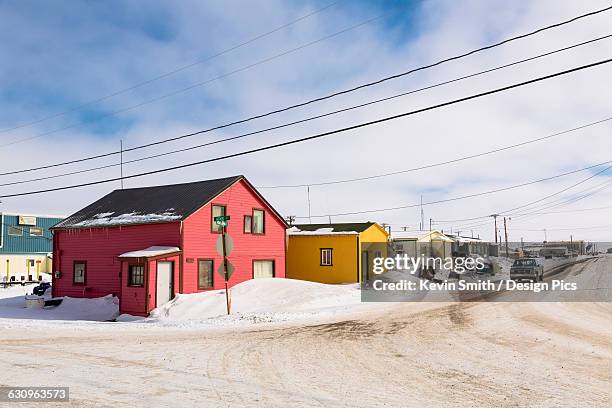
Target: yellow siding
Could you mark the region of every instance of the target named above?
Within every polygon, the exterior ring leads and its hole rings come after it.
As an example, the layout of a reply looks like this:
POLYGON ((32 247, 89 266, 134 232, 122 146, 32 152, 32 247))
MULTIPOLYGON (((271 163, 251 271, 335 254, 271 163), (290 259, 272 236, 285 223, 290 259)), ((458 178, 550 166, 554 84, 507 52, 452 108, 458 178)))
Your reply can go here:
POLYGON ((16 255, 2 254, 4 255, 0 255, 0 282, 5 281, 13 276, 15 281, 28 280, 30 274, 33 280, 37 280, 37 265, 36 261, 40 261, 39 268, 39 273, 51 273, 52 263, 51 259, 46 256, 46 254, 38 254, 16 255), (27 260, 34 260, 34 266, 29 268, 29 273, 28 270, 28 264, 27 260), (7 264, 8 266, 8 274, 7 271, 7 264))
POLYGON ((326 283, 352 283, 357 282, 358 278, 357 264, 358 260, 357 235, 288 235, 288 242, 286 266, 286 278, 326 283), (333 266, 320 266, 320 248, 333 248, 332 260, 333 266))
POLYGON ((387 242, 388 234, 380 227, 376 224, 375 224, 370 227, 364 231, 360 233, 360 240, 363 242, 387 242))
POLYGON ((360 250, 359 257, 360 281, 363 281, 365 275, 363 262, 364 256, 363 251, 369 252, 367 256, 369 266, 367 269, 369 278, 373 277, 372 271, 373 265, 373 260, 377 253, 380 252, 380 256, 387 257, 388 253, 387 243, 388 241, 388 233, 376 223, 364 231, 360 233, 360 250), (368 245, 368 243, 373 244, 375 245, 368 245))

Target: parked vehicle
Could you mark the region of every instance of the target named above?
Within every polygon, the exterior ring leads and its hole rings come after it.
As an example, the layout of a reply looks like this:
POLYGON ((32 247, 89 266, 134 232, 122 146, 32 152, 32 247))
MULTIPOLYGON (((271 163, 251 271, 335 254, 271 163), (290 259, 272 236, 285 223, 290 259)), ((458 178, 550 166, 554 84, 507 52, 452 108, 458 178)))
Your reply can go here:
POLYGON ((51 287, 51 283, 47 282, 42 282, 42 283, 34 288, 33 289, 33 295, 42 296, 43 296, 47 289, 51 287))
POLYGON ((510 269, 510 279, 518 281, 520 280, 541 281, 543 280, 543 266, 536 261, 538 260, 531 258, 516 259, 510 269))

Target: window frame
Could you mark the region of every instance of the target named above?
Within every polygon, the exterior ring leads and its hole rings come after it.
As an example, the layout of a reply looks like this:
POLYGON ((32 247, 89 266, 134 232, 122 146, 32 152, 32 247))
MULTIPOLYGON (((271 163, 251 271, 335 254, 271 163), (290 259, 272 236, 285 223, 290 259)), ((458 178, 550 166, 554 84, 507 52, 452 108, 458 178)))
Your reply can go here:
POLYGON ((276 279, 276 260, 274 259, 253 259, 252 262, 252 279, 255 279, 254 273, 255 271, 255 263, 258 262, 271 262, 272 264, 272 277, 276 279))
POLYGON ((72 281, 73 285, 77 285, 82 286, 86 285, 87 279, 87 261, 79 260, 74 260, 73 263, 73 268, 72 281), (79 264, 83 264, 83 282, 76 282, 75 280, 76 274, 75 276, 76 270, 76 265, 79 264))
POLYGON ((211 232, 217 234, 222 234, 223 230, 223 226, 219 226, 219 231, 215 230, 215 229, 217 225, 214 220, 214 209, 215 207, 219 207, 223 208, 223 215, 226 216, 227 214, 227 205, 221 204, 217 204, 213 203, 212 205, 211 203, 211 210, 210 214, 211 214, 210 218, 211 224, 211 232))
POLYGON ((208 258, 198 258, 197 261, 197 284, 198 290, 213 290, 214 288, 214 280, 215 282, 214 275, 215 270, 214 267, 214 259, 208 258), (204 287, 200 286, 200 263, 201 261, 206 262, 210 262, 211 268, 211 275, 210 286, 208 287, 204 287))
POLYGON ((333 248, 320 248, 320 266, 333 266, 333 248), (329 263, 324 263, 324 256, 323 258, 324 251, 329 251, 329 263))
POLYGON ((29 236, 34 237, 40 237, 44 236, 44 229, 39 227, 30 227, 28 233, 29 231, 29 236), (35 230, 40 231, 40 234, 34 234, 33 235, 32 230, 35 230))
POLYGON ((244 215, 243 218, 243 233, 246 234, 252 234, 253 220, 253 216, 251 215, 244 215), (249 218, 249 222, 247 224, 247 217, 249 218), (249 230, 247 231, 246 229, 248 224, 249 230))
POLYGON ((266 213, 265 209, 261 208, 253 208, 252 211, 252 219, 251 234, 256 235, 265 235, 266 227, 265 217, 266 213), (255 223, 255 211, 261 211, 263 215, 262 224, 262 232, 255 232, 255 227, 254 229, 255 223))
POLYGON ((10 225, 12 226, 8 226, 7 232, 8 236, 21 237, 23 237, 24 229, 23 227, 18 226, 14 226, 10 225), (11 233, 11 230, 19 230, 20 232, 19 234, 11 233))
POLYGON ((128 264, 128 268, 127 285, 129 287, 133 287, 140 288, 144 287, 145 283, 145 275, 146 273, 144 264, 128 264), (142 283, 140 284, 133 284, 132 281, 133 273, 132 268, 134 268, 135 267, 142 268, 142 283))

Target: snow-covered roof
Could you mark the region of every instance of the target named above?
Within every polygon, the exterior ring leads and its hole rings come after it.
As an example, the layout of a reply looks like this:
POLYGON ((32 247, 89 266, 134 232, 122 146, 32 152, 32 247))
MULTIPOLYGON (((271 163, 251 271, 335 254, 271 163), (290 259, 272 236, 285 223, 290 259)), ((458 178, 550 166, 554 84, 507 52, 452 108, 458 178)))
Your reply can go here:
POLYGON ((287 230, 288 235, 357 235, 360 233, 356 231, 335 231, 333 227, 322 227, 315 230, 301 230, 296 227, 292 227, 287 230))
POLYGON ((118 256, 121 258, 147 258, 165 255, 180 252, 180 248, 176 247, 162 246, 152 246, 145 249, 141 250, 127 252, 118 256))
POLYGON ((419 242, 434 241, 454 242, 454 240, 450 238, 441 232, 436 230, 427 233, 419 237, 418 240, 419 242))

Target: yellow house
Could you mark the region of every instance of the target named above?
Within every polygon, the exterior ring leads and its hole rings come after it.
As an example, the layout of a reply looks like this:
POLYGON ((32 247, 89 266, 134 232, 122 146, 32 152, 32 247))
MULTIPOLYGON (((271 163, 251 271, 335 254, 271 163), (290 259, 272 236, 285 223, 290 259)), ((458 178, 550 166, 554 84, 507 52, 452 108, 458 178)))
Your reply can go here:
POLYGON ((371 278, 372 258, 387 256, 388 233, 375 222, 360 223, 312 224, 296 225, 288 230, 286 265, 286 278, 311 281, 323 283, 356 283, 371 278))

